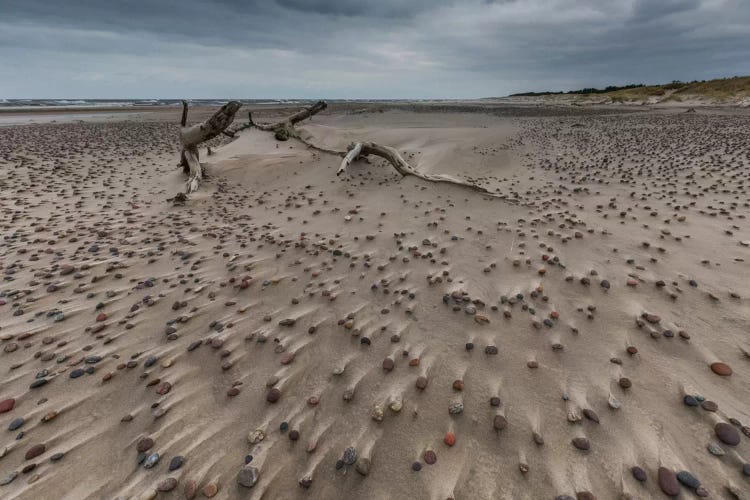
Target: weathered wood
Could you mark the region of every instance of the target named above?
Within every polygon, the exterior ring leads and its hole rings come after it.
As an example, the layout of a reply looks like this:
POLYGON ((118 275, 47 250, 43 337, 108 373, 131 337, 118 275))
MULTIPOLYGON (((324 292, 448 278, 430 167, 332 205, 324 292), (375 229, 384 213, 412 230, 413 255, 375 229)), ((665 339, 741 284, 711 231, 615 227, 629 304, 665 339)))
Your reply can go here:
POLYGON ((337 177, 345 172, 349 165, 359 157, 364 156, 373 155, 381 157, 385 159, 403 176, 411 175, 427 181, 434 182, 447 183, 467 187, 494 197, 506 197, 475 184, 446 174, 424 174, 413 168, 400 154, 395 148, 370 142, 360 142, 351 144, 336 173, 337 177))
POLYGON ((309 107, 306 107, 289 117, 281 121, 270 124, 265 124, 255 123, 252 117, 252 113, 248 111, 248 122, 234 129, 235 133, 249 128, 254 127, 264 131, 273 132, 278 140, 286 140, 291 137, 299 137, 294 127, 294 125, 326 109, 327 105, 326 101, 319 101, 309 107))
MULTIPOLYGON (((180 139, 182 147, 180 164, 188 175, 185 193, 188 194, 196 191, 203 177, 202 169, 199 159, 198 145, 223 133, 232 122, 235 115, 242 105, 239 101, 231 101, 221 107, 217 112, 204 122, 191 126, 186 126, 188 107, 187 101, 182 101, 183 109, 181 122, 180 139)), ((227 133, 230 137, 234 135, 227 133)))
POLYGON ((183 147, 196 146, 217 136, 232 123, 235 114, 240 108, 242 104, 237 101, 231 101, 224 105, 211 117, 202 123, 187 127, 183 127, 180 132, 180 139, 183 147))
POLYGON ((197 146, 190 146, 183 150, 185 159, 188 165, 189 171, 189 175, 185 190, 185 194, 196 192, 203 177, 202 169, 199 162, 197 146))
POLYGON ((187 101, 183 100, 182 101, 183 110, 182 115, 181 122, 181 126, 184 127, 186 126, 187 117, 188 113, 188 105, 187 101))
POLYGON ((363 145, 362 143, 357 143, 352 145, 347 153, 344 157, 339 168, 336 173, 337 176, 346 171, 346 168, 354 161, 358 158, 362 151, 363 145))
POLYGON ((296 137, 297 134, 294 128, 295 124, 308 118, 327 108, 327 103, 324 101, 319 101, 309 107, 304 108, 286 119, 276 123, 267 125, 254 123, 252 121, 252 117, 249 117, 251 121, 247 126, 255 126, 261 130, 274 132, 276 139, 284 141, 291 137, 296 137))

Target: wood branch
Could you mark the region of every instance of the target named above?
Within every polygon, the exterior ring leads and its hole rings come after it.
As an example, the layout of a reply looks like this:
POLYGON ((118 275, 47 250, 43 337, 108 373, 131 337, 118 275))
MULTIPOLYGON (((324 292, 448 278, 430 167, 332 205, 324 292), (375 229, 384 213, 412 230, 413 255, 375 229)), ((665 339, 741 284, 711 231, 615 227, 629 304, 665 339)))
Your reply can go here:
POLYGON ((296 137, 296 132, 294 128, 295 124, 308 118, 327 108, 327 103, 324 101, 318 101, 313 105, 303 109, 286 119, 276 123, 268 125, 258 124, 253 124, 251 119, 251 124, 262 130, 274 132, 276 139, 283 141, 288 140, 289 137, 296 137))
POLYGON ((363 147, 363 143, 354 143, 350 148, 348 152, 343 159, 339 168, 336 173, 337 176, 339 176, 346 171, 346 168, 354 161, 359 157, 362 151, 363 147))
POLYGON ((337 177, 344 173, 351 163, 361 156, 375 155, 385 159, 403 176, 411 175, 427 181, 434 182, 447 183, 467 187, 494 197, 499 197, 504 198, 506 197, 476 184, 445 174, 425 174, 418 171, 411 166, 400 154, 395 148, 370 142, 361 142, 351 144, 336 173, 337 177))
POLYGON ((327 103, 324 101, 317 101, 314 105, 299 111, 299 112, 289 117, 287 121, 294 125, 299 122, 304 120, 318 113, 323 110, 327 108, 327 103))
POLYGON ((231 101, 221 107, 217 112, 204 122, 191 126, 186 126, 188 107, 187 101, 182 101, 183 109, 181 122, 180 139, 182 147, 180 164, 188 175, 185 193, 188 194, 196 191, 203 177, 202 168, 199 161, 198 145, 225 132, 225 130, 232 122, 236 113, 241 108, 241 103, 237 101, 231 101))
POLYGON ((188 113, 188 105, 187 101, 183 100, 182 101, 183 110, 182 115, 181 122, 181 126, 184 127, 186 126, 187 117, 188 113))
POLYGON ((237 101, 231 101, 224 105, 211 117, 202 123, 187 127, 183 127, 180 132, 180 139, 183 147, 196 146, 219 135, 232 123, 234 116, 241 106, 241 103, 237 101))
POLYGON ((185 190, 185 194, 189 194, 195 192, 198 188, 203 176, 202 170, 199 161, 197 146, 191 146, 183 150, 184 156, 189 168, 189 175, 185 190))
POLYGON ((270 124, 260 124, 253 121, 251 112, 248 112, 248 122, 234 129, 235 133, 252 127, 256 127, 261 130, 275 133, 276 139, 284 141, 292 137, 299 137, 293 125, 312 116, 325 109, 328 104, 324 101, 319 101, 309 107, 304 108, 288 118, 278 122, 270 124))

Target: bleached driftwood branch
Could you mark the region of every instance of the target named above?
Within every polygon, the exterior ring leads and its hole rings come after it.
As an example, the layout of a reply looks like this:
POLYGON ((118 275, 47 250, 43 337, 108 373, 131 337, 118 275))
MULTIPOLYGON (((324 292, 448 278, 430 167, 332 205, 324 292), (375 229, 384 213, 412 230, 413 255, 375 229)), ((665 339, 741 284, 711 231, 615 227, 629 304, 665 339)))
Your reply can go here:
POLYGON ((427 181, 446 183, 467 187, 494 197, 500 197, 501 195, 476 184, 445 174, 428 174, 422 173, 413 168, 400 154, 395 148, 370 142, 360 142, 349 145, 347 154, 344 157, 336 174, 338 176, 345 172, 351 163, 361 156, 375 155, 385 159, 403 176, 411 175, 427 181))
POLYGON ((237 129, 238 131, 255 126, 261 130, 274 132, 276 139, 284 141, 291 137, 296 137, 297 135, 294 129, 295 124, 308 118, 327 108, 327 103, 324 101, 319 101, 311 106, 304 108, 286 119, 272 124, 259 124, 254 122, 250 113, 248 113, 248 123, 237 129))
POLYGON ((205 121, 190 127, 186 126, 188 107, 187 101, 183 101, 183 111, 181 120, 180 141, 182 145, 181 164, 188 175, 188 180, 186 184, 185 194, 189 194, 197 190, 203 175, 202 168, 199 161, 198 145, 211 139, 225 132, 225 130, 232 122, 236 113, 241 108, 241 103, 237 101, 231 101, 221 107, 215 114, 205 121))

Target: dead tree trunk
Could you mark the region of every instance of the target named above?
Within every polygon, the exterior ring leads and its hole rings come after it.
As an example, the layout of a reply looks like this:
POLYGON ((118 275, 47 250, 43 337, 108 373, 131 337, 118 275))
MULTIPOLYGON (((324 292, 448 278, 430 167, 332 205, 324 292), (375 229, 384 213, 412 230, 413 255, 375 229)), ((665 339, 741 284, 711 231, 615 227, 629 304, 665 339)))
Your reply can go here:
POLYGON ((202 123, 191 126, 186 126, 188 106, 187 102, 183 100, 183 110, 181 122, 180 139, 182 145, 181 158, 181 164, 188 175, 188 180, 186 185, 185 194, 189 194, 197 190, 203 175, 202 168, 199 161, 198 145, 211 139, 222 133, 232 122, 236 113, 241 108, 241 102, 231 101, 224 105, 211 117, 202 123))
POLYGON ((345 172, 348 166, 360 156, 374 155, 386 159, 403 176, 411 175, 427 181, 446 183, 467 187, 494 197, 501 197, 498 193, 489 190, 483 187, 468 181, 444 174, 427 174, 421 173, 412 167, 399 153, 395 148, 370 142, 361 142, 351 144, 336 173, 337 177, 345 172))
POLYGON ((276 139, 282 141, 288 140, 289 137, 295 137, 297 132, 293 129, 295 124, 312 116, 325 109, 328 104, 324 101, 318 101, 313 105, 303 109, 286 119, 274 124, 266 125, 253 123, 251 116, 249 126, 255 125, 261 130, 274 132, 276 139))

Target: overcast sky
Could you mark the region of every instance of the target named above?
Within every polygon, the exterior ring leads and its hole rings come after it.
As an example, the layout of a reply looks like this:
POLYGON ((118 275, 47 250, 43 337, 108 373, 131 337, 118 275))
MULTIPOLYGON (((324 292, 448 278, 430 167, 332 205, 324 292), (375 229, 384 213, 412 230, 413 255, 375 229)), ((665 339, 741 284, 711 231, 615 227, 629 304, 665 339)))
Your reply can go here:
POLYGON ((466 98, 504 95, 520 91, 569 89, 612 84, 655 83, 750 74, 750 0, 202 0, 0 0, 0 98, 466 98))

